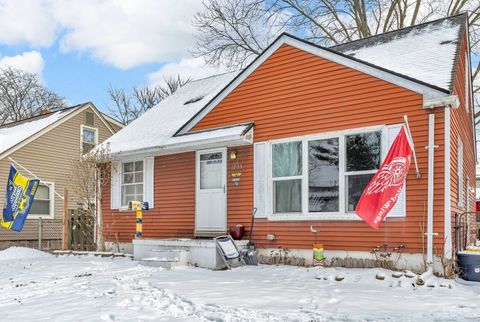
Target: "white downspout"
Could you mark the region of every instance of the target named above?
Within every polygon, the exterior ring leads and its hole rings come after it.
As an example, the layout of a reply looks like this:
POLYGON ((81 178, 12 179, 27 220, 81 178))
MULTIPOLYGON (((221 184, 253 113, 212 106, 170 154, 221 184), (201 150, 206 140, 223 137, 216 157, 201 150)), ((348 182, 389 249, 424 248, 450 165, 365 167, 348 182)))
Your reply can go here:
POLYGON ((444 194, 444 257, 447 259, 451 259, 453 254, 452 251, 452 243, 451 220, 451 193, 450 189, 451 181, 451 168, 450 170, 451 162, 451 123, 451 106, 447 105, 444 110, 445 112, 444 143, 445 144, 444 165, 444 189, 445 187, 444 194))
POLYGON ((433 204, 434 196, 434 150, 439 147, 434 144, 434 139, 435 117, 434 112, 429 115, 429 127, 428 146, 426 147, 428 150, 428 179, 427 202, 427 264, 432 266, 433 260, 433 236, 436 235, 433 231, 433 212, 434 202, 433 204))

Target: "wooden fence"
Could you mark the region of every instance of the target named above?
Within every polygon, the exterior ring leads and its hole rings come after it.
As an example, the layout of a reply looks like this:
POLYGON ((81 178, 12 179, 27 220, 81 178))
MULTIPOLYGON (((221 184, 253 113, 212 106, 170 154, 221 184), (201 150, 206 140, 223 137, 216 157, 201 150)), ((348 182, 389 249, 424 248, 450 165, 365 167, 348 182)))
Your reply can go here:
POLYGON ((88 211, 81 209, 75 209, 73 210, 69 210, 68 221, 68 230, 69 234, 68 243, 68 249, 76 251, 89 251, 96 250, 96 247, 94 235, 94 219, 92 215, 88 213, 88 211))

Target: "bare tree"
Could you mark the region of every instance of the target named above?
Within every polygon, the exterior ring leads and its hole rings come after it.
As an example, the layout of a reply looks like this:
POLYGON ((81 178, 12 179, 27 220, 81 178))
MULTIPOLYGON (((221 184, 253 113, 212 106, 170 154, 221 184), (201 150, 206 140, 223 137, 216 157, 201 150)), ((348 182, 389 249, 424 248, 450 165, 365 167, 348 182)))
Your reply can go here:
POLYGON ((137 118, 149 109, 153 107, 191 80, 190 78, 183 78, 178 75, 177 77, 164 78, 164 84, 153 87, 146 86, 133 88, 131 93, 127 93, 124 89, 116 89, 111 87, 107 88, 107 92, 114 105, 109 107, 108 108, 111 114, 125 124, 128 124, 137 118))
POLYGON ((96 231, 96 242, 98 250, 105 250, 103 227, 103 223, 101 211, 102 189, 110 182, 110 178, 112 163, 109 156, 109 146, 99 146, 92 150, 73 163, 69 180, 72 191, 72 197, 78 208, 82 209, 84 217, 82 231, 85 235, 92 236, 96 231))
MULTIPOLYGON (((271 40, 282 32, 286 31, 321 45, 330 46, 409 26, 439 18, 446 17, 464 12, 468 13, 472 57, 475 64, 472 70, 472 76, 474 80, 480 79, 480 10, 480 2, 469 0, 204 0, 204 12, 197 15, 194 20, 198 33, 195 55, 205 57, 206 62, 210 64, 223 65, 231 69, 242 68, 267 47, 271 40)), ((474 91, 476 95, 480 95, 480 82, 475 82, 474 91)), ((476 115, 480 122, 480 110, 476 115)))
POLYGON ((29 73, 12 67, 7 66, 0 68, 0 125, 11 122, 18 121, 50 111, 60 109, 66 107, 65 99, 43 86, 36 74, 29 73))
POLYGON ((207 63, 215 65, 223 65, 228 68, 235 69, 244 65, 254 57, 260 54, 263 50, 278 34, 282 29, 283 14, 269 14, 265 7, 264 1, 260 0, 209 0, 203 2, 205 10, 194 17, 193 23, 198 31, 196 48, 192 53, 196 56, 201 56, 205 58, 207 63))

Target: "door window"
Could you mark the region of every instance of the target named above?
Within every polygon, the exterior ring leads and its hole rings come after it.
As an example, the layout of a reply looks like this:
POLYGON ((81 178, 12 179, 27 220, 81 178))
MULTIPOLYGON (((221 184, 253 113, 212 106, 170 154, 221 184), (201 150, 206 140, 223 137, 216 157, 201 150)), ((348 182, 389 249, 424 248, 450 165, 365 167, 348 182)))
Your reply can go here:
POLYGON ((222 152, 216 152, 214 153, 200 154, 200 189, 222 189, 222 152))

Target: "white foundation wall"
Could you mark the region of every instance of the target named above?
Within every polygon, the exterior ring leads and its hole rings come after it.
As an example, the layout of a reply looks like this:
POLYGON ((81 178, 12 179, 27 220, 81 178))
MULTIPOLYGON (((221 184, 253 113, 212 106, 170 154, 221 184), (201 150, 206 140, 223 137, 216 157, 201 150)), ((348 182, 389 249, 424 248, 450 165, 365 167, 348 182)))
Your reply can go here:
MULTIPOLYGON (((402 253, 400 256, 395 268, 399 270, 410 270, 421 273, 425 271, 425 263, 426 255, 418 253, 402 253)), ((324 254, 328 262, 329 261, 334 258, 376 259, 370 252, 362 251, 339 251, 325 250, 324 254)), ((288 257, 304 258, 307 265, 313 265, 313 249, 288 249, 288 257)), ((257 250, 257 256, 262 256, 269 257, 272 253, 281 251, 280 249, 274 248, 262 248, 257 250)), ((443 273, 443 269, 440 258, 438 256, 434 256, 434 271, 437 272, 443 273)))
MULTIPOLYGON (((408 269, 417 272, 421 272, 425 271, 425 255, 418 253, 401 253, 395 269, 402 270, 408 269)), ((327 260, 331 260, 333 258, 344 258, 369 259, 374 259, 373 255, 369 252, 363 251, 339 251, 325 250, 324 253, 327 260)), ((296 257, 305 259, 305 263, 308 265, 313 265, 313 253, 312 249, 289 249, 288 256, 296 257)), ((114 243, 108 242, 106 245, 108 251, 121 252, 129 254, 133 254, 133 243, 114 243)), ((257 250, 257 255, 266 257, 271 256, 272 252, 277 252, 280 250, 276 248, 262 248, 257 250)), ((443 272, 443 268, 439 256, 434 256, 434 270, 437 272, 443 272)))
POLYGON ((133 244, 131 243, 119 243, 107 242, 105 243, 106 249, 107 251, 120 252, 127 254, 133 254, 133 244))

